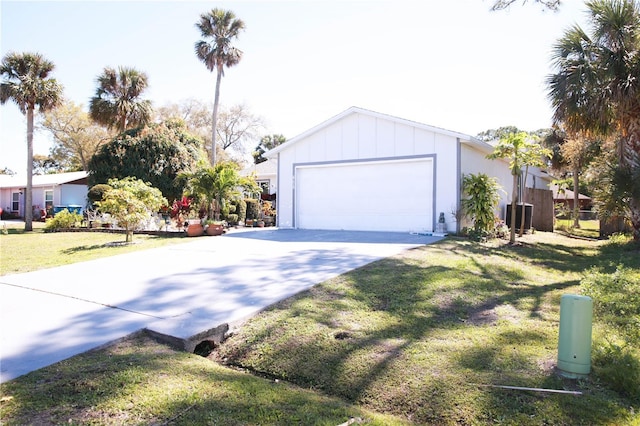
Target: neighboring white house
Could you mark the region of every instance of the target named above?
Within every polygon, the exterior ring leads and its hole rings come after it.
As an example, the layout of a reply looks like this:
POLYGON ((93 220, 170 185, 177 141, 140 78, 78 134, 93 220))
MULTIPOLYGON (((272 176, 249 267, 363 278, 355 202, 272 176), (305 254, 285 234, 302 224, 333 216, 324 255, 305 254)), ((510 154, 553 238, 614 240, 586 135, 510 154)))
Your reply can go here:
MULTIPOLYGON (((32 183, 32 198, 34 211, 57 206, 80 206, 84 208, 87 203, 87 195, 88 191, 86 171, 40 175, 34 175, 32 183)), ((25 176, 0 175, 0 206, 3 210, 15 216, 24 217, 25 207, 25 191, 27 183, 25 176)))
MULTIPOLYGON (((462 175, 484 173, 497 178, 504 191, 497 215, 504 217, 506 204, 510 202, 512 179, 507 161, 486 159, 486 155, 493 151, 493 146, 470 136, 455 132, 359 108, 352 107, 266 153, 267 158, 277 160, 278 171, 277 194, 278 227, 285 228, 343 230, 368 230, 414 232, 430 232, 435 230, 440 214, 443 212, 448 231, 458 231, 460 226, 454 214, 460 209, 462 175)), ((534 182, 537 187, 546 189, 549 178, 537 169, 531 171, 527 186, 534 182)))
POLYGON ((257 164, 252 164, 240 172, 241 175, 246 176, 254 175, 256 177, 256 181, 263 190, 263 194, 274 195, 277 191, 277 161, 273 159, 268 160, 257 164))

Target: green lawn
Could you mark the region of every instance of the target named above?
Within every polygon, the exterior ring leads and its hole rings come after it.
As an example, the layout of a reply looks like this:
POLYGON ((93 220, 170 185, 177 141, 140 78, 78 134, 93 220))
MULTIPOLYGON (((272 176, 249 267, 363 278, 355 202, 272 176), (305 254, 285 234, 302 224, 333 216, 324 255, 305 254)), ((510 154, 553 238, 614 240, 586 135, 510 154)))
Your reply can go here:
MULTIPOLYGON (((509 246, 500 240, 482 244, 455 237, 384 259, 328 281, 276 305, 248 321, 207 358, 175 351, 142 335, 108 348, 83 354, 1 385, 1 424, 222 424, 226 425, 289 424, 339 425, 354 416, 369 424, 640 425, 640 401, 613 389, 599 366, 584 380, 561 379, 555 373, 560 295, 580 292, 580 281, 591 267, 598 266, 604 272, 613 272, 617 264, 640 271, 639 247, 630 244, 580 240, 540 232, 518 239, 519 245, 509 246), (581 395, 502 389, 490 385, 578 391, 581 395)), ((610 329, 596 318, 594 325, 594 352, 610 335, 610 329)), ((633 354, 640 361, 640 351, 635 347, 633 354)))
POLYGON ((119 233, 85 232, 62 232, 44 233, 44 222, 33 222, 33 232, 24 232, 24 222, 7 222, 7 234, 0 235, 0 275, 25 272, 52 267, 140 250, 148 249, 170 244, 179 244, 192 240, 180 237, 168 237, 148 235, 135 235, 132 244, 124 244, 126 235, 119 233))
POLYGON ((600 220, 579 220, 580 228, 573 228, 573 220, 569 219, 557 219, 555 226, 558 231, 566 233, 570 235, 587 238, 598 239, 600 236, 600 220))

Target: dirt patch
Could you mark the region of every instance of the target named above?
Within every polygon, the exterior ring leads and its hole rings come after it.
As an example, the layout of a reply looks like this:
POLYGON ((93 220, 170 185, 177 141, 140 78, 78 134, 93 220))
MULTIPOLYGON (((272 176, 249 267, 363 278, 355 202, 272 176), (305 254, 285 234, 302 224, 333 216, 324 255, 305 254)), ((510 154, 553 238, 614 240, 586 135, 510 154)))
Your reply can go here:
POLYGON ((479 326, 486 325, 492 325, 496 323, 499 318, 494 309, 484 309, 476 312, 472 312, 467 321, 468 323, 479 326))

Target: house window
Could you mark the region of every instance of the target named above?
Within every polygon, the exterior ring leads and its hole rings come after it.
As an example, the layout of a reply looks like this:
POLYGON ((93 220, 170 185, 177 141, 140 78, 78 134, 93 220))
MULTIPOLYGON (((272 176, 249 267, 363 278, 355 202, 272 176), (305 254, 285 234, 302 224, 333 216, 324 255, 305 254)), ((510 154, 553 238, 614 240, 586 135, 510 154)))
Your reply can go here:
POLYGON ((257 182, 259 186, 260 186, 262 190, 262 194, 270 194, 270 181, 268 180, 260 180, 258 181, 257 182))
POLYGON ((46 190, 44 191, 45 201, 45 209, 47 209, 47 210, 53 207, 53 190, 46 190))
POLYGON ((20 203, 20 193, 16 192, 12 193, 12 211, 16 212, 19 211, 20 203))

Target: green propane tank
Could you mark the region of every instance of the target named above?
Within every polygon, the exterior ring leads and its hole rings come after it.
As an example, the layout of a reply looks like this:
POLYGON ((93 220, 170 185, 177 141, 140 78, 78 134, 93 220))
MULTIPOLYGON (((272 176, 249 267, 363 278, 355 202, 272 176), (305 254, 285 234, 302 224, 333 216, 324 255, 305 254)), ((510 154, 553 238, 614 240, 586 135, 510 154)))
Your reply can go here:
POLYGON ((593 303, 591 298, 586 296, 565 294, 561 297, 557 368, 560 375, 570 378, 584 378, 590 373, 591 361, 591 344, 593 303))

